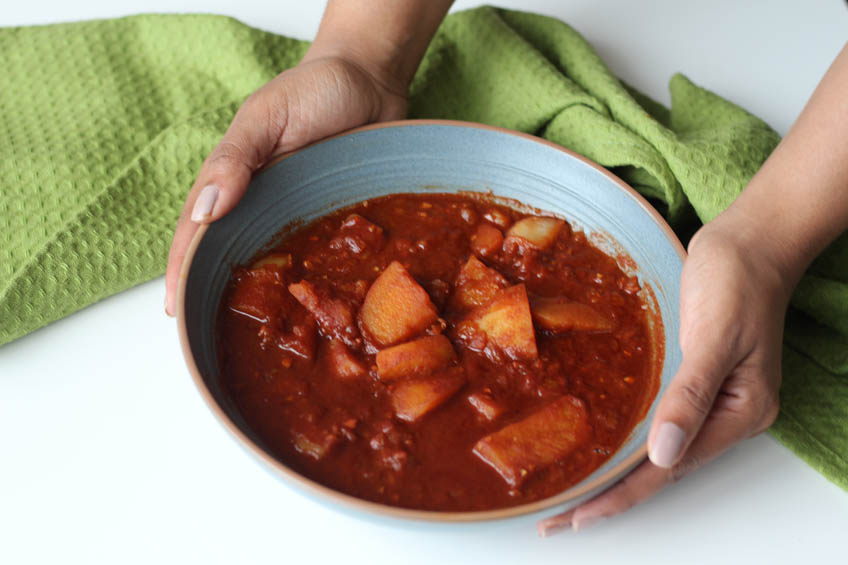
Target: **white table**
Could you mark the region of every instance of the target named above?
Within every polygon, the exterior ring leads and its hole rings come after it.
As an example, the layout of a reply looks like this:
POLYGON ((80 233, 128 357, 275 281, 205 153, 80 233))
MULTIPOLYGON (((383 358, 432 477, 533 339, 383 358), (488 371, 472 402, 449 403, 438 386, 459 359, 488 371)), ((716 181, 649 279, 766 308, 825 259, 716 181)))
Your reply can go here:
MULTIPOLYGON (((579 563, 590 562, 667 563, 750 563, 845 562, 841 551, 848 525, 848 497, 767 435, 753 439, 638 508, 581 533, 537 539, 532 518, 473 526, 377 523, 322 507, 279 481, 246 455, 209 413, 184 368, 174 322, 163 315, 163 283, 158 279, 106 300, 0 349, 0 563, 229 563, 240 562, 341 563, 579 563)), ((502 3, 561 17, 581 31, 625 80, 668 104, 667 79, 676 71, 751 110, 784 134, 848 35, 848 9, 839 0, 733 2, 542 0, 502 3)), ((324 2, 240 0, 128 0, 123 2, 32 0, 5 3, 0 13, 0 25, 20 25, 117 16, 143 11, 223 13, 280 33, 309 39, 316 30, 324 2)), ((477 2, 457 2, 458 9, 477 2)))

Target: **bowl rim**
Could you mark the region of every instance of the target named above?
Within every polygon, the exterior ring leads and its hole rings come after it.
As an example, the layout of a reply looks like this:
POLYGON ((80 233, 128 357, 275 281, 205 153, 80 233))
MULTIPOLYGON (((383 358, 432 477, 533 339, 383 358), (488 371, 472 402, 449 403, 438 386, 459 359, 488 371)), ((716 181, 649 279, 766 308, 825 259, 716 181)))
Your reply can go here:
MULTIPOLYGON (((278 475, 311 494, 316 495, 323 502, 337 502, 350 509, 388 517, 431 522, 475 522, 505 519, 542 511, 583 497, 602 487, 612 487, 616 478, 632 469, 647 456, 647 443, 641 443, 633 453, 611 469, 587 483, 537 501, 498 509, 478 511, 437 511, 402 508, 361 499, 320 484, 294 471, 263 449, 233 422, 214 398, 198 368, 189 344, 185 312, 185 300, 188 275, 197 249, 210 224, 202 224, 193 237, 180 266, 177 293, 177 319, 179 339, 187 367, 200 394, 221 425, 250 453, 278 475)), ((381 129, 417 126, 444 126, 479 129, 515 136, 563 152, 600 172, 636 201, 661 229, 683 262, 687 258, 686 250, 666 221, 644 197, 609 170, 589 159, 564 147, 537 136, 496 126, 464 121, 439 119, 406 119, 363 125, 311 143, 297 150, 278 156, 259 170, 264 170, 309 147, 340 137, 381 129)), ((659 400, 657 396, 651 404, 659 400)))

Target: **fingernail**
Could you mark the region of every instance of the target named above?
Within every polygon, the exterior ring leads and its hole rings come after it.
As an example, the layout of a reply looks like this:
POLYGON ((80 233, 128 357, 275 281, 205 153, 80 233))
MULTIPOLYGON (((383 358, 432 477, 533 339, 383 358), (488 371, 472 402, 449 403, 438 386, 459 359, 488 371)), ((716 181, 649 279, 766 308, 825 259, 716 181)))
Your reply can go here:
POLYGON ((215 185, 211 184, 204 187, 198 197, 193 208, 191 216, 191 220, 198 223, 207 220, 210 216, 218 195, 218 189, 215 185))
POLYGON ((537 526, 538 533, 540 537, 548 537, 565 530, 571 527, 571 517, 569 516, 561 517, 563 516, 554 516, 554 517, 543 520, 538 523, 537 526))
POLYGON ((680 427, 673 423, 669 422, 664 422, 660 426, 652 445, 649 454, 649 458, 654 465, 665 468, 671 468, 678 458, 685 439, 684 431, 680 427))
POLYGON ((173 315, 169 309, 168 298, 167 294, 165 297, 164 304, 164 308, 166 316, 173 317, 173 315))
POLYGON ((601 521, 606 517, 602 516, 591 516, 582 519, 573 521, 572 528, 575 533, 584 530, 589 527, 601 521))

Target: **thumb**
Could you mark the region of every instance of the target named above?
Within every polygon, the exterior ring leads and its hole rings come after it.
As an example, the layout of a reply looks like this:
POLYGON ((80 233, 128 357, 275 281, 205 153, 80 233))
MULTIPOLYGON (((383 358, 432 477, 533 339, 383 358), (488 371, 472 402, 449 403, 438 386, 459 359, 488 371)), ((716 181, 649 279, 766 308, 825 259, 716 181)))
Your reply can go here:
POLYGON ((253 107, 260 103, 248 100, 239 111, 222 139, 205 160, 190 195, 189 201, 194 196, 190 216, 191 221, 197 223, 208 223, 218 219, 228 213, 238 202, 246 190, 253 173, 268 160, 276 146, 277 136, 273 136, 267 121, 260 118, 267 116, 267 112, 256 111, 253 107))
POLYGON ((278 136, 274 136, 267 118, 268 113, 257 106, 262 103, 248 99, 238 112, 223 138, 206 159, 188 196, 177 224, 169 255, 166 277, 166 289, 165 310, 170 316, 176 313, 176 293, 180 268, 187 250, 200 224, 212 222, 220 218, 232 210, 245 193, 253 172, 263 165, 273 153, 278 136))
POLYGON ((680 459, 696 436, 713 407, 714 402, 722 384, 737 362, 728 347, 727 334, 713 330, 691 332, 686 341, 689 346, 683 345, 683 361, 660 402, 654 417, 648 440, 648 456, 654 465, 665 468, 673 467, 680 459))

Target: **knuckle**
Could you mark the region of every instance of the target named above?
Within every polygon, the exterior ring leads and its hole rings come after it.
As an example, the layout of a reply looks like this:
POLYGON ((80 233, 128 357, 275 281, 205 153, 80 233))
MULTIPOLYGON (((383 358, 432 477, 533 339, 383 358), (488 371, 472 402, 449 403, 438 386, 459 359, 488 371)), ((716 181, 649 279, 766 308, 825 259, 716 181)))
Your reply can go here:
POLYGON ((253 116, 257 115, 262 116, 266 110, 268 103, 268 96, 264 86, 247 97, 239 108, 233 121, 237 122, 240 120, 249 119, 253 116))
POLYGON ((224 139, 216 147, 209 156, 206 163, 207 168, 214 172, 244 166, 251 167, 247 152, 238 144, 230 140, 224 139))
POLYGON ((679 392, 680 396, 684 401, 690 407, 699 415, 704 417, 709 413, 712 406, 712 399, 710 395, 706 390, 704 386, 697 382, 685 382, 680 384, 679 392))
POLYGON ((743 410, 749 420, 753 425, 753 431, 752 435, 756 435, 766 430, 777 418, 779 411, 779 399, 777 390, 769 386, 766 378, 755 378, 743 388, 743 410))
POLYGON ((778 416, 779 412, 779 400, 773 397, 766 400, 762 409, 761 414, 754 432, 754 435, 761 433, 770 427, 774 423, 778 416))
POLYGON ((244 101, 241 106, 239 110, 245 112, 247 112, 254 108, 261 103, 263 96, 263 90, 259 89, 250 94, 244 101))

